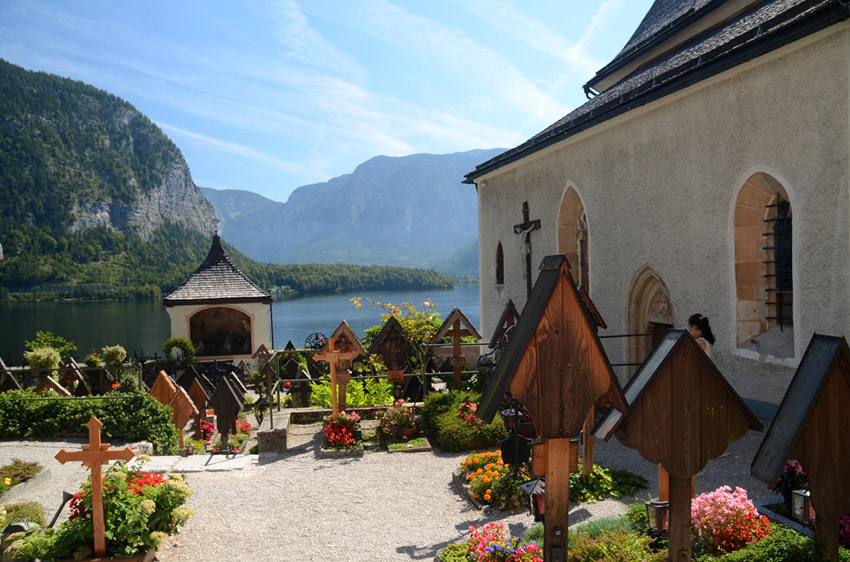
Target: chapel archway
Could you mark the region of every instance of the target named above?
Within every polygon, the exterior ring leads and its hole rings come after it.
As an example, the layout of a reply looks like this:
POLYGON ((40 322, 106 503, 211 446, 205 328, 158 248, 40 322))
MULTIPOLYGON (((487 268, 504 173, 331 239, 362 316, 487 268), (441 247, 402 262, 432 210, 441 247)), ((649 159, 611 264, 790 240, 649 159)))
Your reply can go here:
POLYGON ((788 193, 780 181, 767 173, 759 172, 749 177, 740 188, 735 201, 734 216, 734 268, 736 295, 736 343, 739 348, 751 349, 761 354, 782 357, 794 357, 793 327, 794 323, 793 305, 792 210, 788 193))
POLYGON ((250 316, 237 308, 220 306, 204 308, 191 316, 189 320, 189 338, 196 349, 197 356, 202 357, 242 355, 250 355, 252 351, 252 322, 250 316))
POLYGON ((586 215, 582 201, 574 187, 570 186, 566 191, 561 202, 558 223, 558 252, 567 256, 571 269, 571 273, 575 282, 589 292, 589 241, 586 215))
MULTIPOLYGON (((628 354, 628 362, 634 364, 642 363, 666 331, 673 328, 675 319, 672 304, 667 287, 654 269, 648 266, 644 266, 638 272, 633 279, 630 290, 627 315, 628 331, 632 336, 627 338, 628 354)), ((639 365, 630 365, 629 370, 629 379, 637 370, 639 365)))

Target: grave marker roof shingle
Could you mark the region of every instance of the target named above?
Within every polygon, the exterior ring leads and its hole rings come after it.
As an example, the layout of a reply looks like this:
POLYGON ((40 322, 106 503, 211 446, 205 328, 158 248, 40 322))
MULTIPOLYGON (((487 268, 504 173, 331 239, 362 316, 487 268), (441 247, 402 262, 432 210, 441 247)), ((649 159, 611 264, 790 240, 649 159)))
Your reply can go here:
POLYGON ((219 236, 215 235, 209 253, 203 262, 187 281, 164 299, 164 304, 168 306, 202 304, 244 303, 255 302, 270 304, 272 300, 270 295, 262 290, 233 264, 223 248, 219 236))

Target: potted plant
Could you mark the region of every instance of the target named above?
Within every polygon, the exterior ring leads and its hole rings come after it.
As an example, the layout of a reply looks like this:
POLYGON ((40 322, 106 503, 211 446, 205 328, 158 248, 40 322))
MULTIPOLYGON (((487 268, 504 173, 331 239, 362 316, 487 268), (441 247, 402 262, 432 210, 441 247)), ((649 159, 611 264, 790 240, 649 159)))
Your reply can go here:
POLYGON ((397 438, 412 437, 418 433, 417 422, 417 418, 413 408, 406 406, 404 399, 399 399, 392 405, 377 415, 377 419, 379 423, 379 431, 382 437, 399 439, 397 438))
POLYGON ((789 514, 792 513, 792 492, 795 490, 809 490, 809 485, 808 478, 797 460, 789 460, 786 464, 775 485, 769 488, 776 493, 782 493, 785 506, 789 514))
POLYGON ((359 415, 355 412, 341 412, 335 416, 331 415, 325 417, 324 426, 325 448, 330 449, 351 449, 357 447, 357 443, 356 434, 359 433, 359 424, 360 420, 359 415))

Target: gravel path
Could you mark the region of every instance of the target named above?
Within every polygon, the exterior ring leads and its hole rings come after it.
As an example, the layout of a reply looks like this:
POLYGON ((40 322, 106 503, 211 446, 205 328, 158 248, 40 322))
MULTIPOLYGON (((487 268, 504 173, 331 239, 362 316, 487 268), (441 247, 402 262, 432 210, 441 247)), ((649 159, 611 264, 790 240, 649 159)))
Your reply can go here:
MULTIPOLYGON (((185 476, 195 492, 188 504, 197 512, 182 531, 163 545, 157 558, 164 561, 221 561, 244 560, 315 561, 390 561, 431 560, 449 543, 461 541, 469 526, 502 520, 514 535, 520 535, 534 522, 525 512, 503 513, 488 508, 478 511, 451 484, 451 474, 467 454, 446 454, 439 451, 389 454, 370 451, 358 459, 319 459, 318 450, 320 424, 291 427, 290 444, 294 447, 283 454, 261 454, 245 469, 228 472, 201 472, 185 476)), ((15 457, 42 462, 50 474, 13 498, 41 501, 49 518, 61 502, 61 490, 75 491, 88 474, 78 464, 63 466, 52 458, 61 447, 78 448, 82 440, 52 441, 0 442, 0 465, 15 457)), ((743 439, 732 444, 722 458, 712 461, 695 482, 698 494, 725 484, 747 488, 753 500, 773 497, 764 484, 748 476, 750 463, 763 435, 751 431, 743 439)), ((651 489, 638 491, 640 502, 657 493, 657 468, 613 440, 609 443, 596 442, 596 459, 599 464, 628 469, 647 478, 651 489)), ((569 523, 620 514, 634 498, 573 506, 569 523)), ((4 495, 3 503, 12 501, 4 495)))

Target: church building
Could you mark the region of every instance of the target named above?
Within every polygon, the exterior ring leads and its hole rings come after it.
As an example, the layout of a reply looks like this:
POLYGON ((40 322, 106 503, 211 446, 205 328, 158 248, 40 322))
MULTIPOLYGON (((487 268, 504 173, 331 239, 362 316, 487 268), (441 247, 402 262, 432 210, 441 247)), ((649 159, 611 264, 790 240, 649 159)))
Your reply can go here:
POLYGON ((478 191, 481 322, 485 339, 492 333, 508 298, 521 310, 544 255, 566 254, 574 281, 585 288, 608 327, 598 333, 622 383, 627 380, 667 328, 686 328, 689 316, 697 312, 708 317, 716 339, 711 358, 742 397, 778 404, 813 334, 850 335, 850 14, 846 0, 656 0, 622 51, 584 86, 589 101, 519 146, 477 166, 466 178, 478 191))
POLYGON ((165 298, 164 302, 171 321, 171 337, 184 337, 190 340, 195 347, 198 360, 243 360, 250 365, 255 363, 252 356, 262 343, 268 350, 273 348, 271 325, 271 296, 261 289, 233 264, 222 247, 220 237, 216 234, 207 257, 185 283, 165 298))

